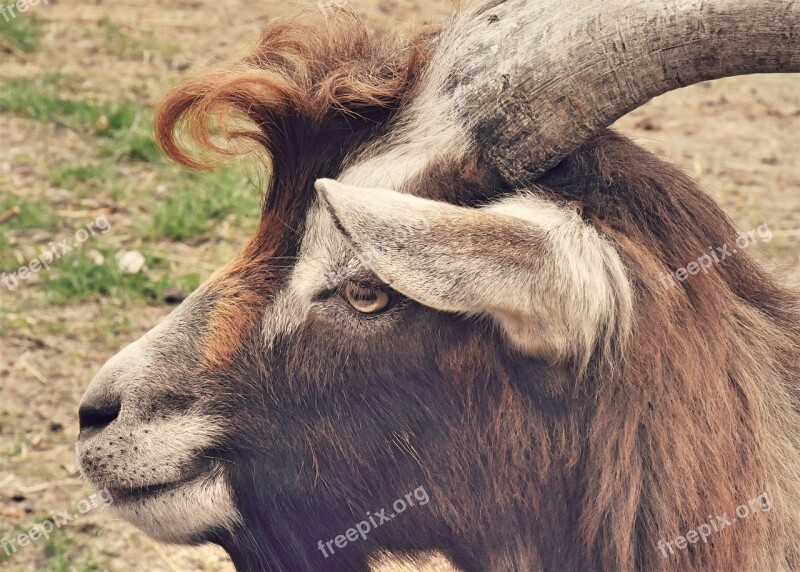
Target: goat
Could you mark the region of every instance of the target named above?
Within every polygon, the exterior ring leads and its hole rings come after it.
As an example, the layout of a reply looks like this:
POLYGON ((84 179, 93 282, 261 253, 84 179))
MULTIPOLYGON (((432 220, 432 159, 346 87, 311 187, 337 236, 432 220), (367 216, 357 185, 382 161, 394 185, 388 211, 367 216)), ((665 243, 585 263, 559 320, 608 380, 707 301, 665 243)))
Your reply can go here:
POLYGON ((238 570, 361 572, 385 551, 413 561, 417 553, 440 552, 462 571, 605 570, 788 570, 800 567, 800 305, 797 292, 780 285, 741 251, 669 285, 662 278, 737 238, 730 219, 688 176, 607 128, 614 120, 659 94, 700 81, 747 73, 800 71, 800 3, 787 0, 486 0, 461 11, 442 29, 425 29, 407 39, 370 34, 354 15, 339 11, 322 26, 301 17, 268 25, 255 52, 236 65, 199 74, 172 91, 157 110, 156 131, 165 154, 188 167, 205 168, 254 149, 267 156, 269 175, 259 230, 234 261, 217 272, 163 322, 109 361, 92 381, 81 404, 78 455, 86 478, 113 493, 116 513, 158 539, 182 543, 214 542, 226 548, 238 570), (758 499, 748 510, 760 513, 729 527, 711 518, 758 499), (359 528, 403 496, 414 508, 359 528))

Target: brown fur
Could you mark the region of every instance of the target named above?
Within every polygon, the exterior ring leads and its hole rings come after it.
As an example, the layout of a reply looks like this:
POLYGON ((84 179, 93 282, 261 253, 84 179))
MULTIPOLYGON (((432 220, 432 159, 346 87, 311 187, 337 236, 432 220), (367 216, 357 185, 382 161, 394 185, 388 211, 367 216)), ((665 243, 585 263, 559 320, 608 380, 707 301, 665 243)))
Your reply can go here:
POLYGON ((621 362, 599 368, 593 395, 597 406, 590 426, 588 503, 580 521, 588 542, 599 551, 598 556, 612 568, 657 570, 693 566, 707 571, 732 566, 748 570, 793 568, 797 561, 799 471, 797 409, 800 352, 798 345, 800 315, 797 294, 782 289, 742 251, 715 265, 708 275, 700 274, 666 290, 657 278, 659 272, 668 273, 707 252, 709 246, 733 245, 737 236, 731 223, 689 178, 619 137, 605 136, 591 142, 544 179, 557 192, 570 183, 559 176, 573 168, 582 175, 582 188, 577 198, 583 203, 587 217, 619 244, 631 270, 638 295, 635 340, 621 362), (754 515, 713 536, 708 545, 694 545, 665 560, 649 548, 661 539, 670 540, 707 521, 706 515, 731 511, 766 491, 774 503, 770 515, 754 515))
MULTIPOLYGON (((629 267, 637 295, 635 340, 623 355, 597 355, 590 375, 563 397, 574 400, 550 431, 515 398, 519 390, 511 384, 495 391, 493 431, 484 441, 503 450, 486 463, 535 467, 527 494, 530 522, 545 522, 557 513, 552 532, 582 539, 579 546, 563 546, 554 538, 549 556, 527 546, 525 538, 507 539, 532 569, 540 569, 557 554, 567 561, 605 570, 779 570, 800 566, 800 442, 798 404, 800 311, 796 294, 781 288, 743 252, 714 266, 709 275, 698 275, 674 288, 663 289, 657 275, 684 266, 712 247, 735 242, 736 235, 730 220, 686 176, 613 133, 604 133, 586 144, 540 180, 555 200, 581 203, 586 219, 616 242, 629 267), (655 546, 707 521, 707 516, 727 512, 767 491, 774 507, 770 513, 756 514, 665 560, 655 546), (533 485, 556 483, 562 476, 564 507, 552 506, 546 491, 533 485), (540 428, 536 450, 525 449, 521 428, 540 428), (568 530, 574 520, 580 530, 568 530)), ((350 15, 325 30, 302 21, 284 22, 268 27, 255 54, 233 68, 199 75, 171 94, 158 112, 157 131, 162 147, 173 159, 192 167, 209 166, 209 160, 193 158, 175 141, 175 128, 181 119, 204 152, 228 154, 209 134, 209 121, 230 126, 229 116, 244 116, 252 128, 223 128, 228 138, 255 142, 269 153, 271 178, 260 232, 237 260, 208 286, 219 300, 210 319, 205 342, 207 362, 220 367, 231 361, 284 276, 283 263, 296 253, 297 235, 317 177, 334 174, 345 156, 386 127, 396 109, 413 96, 415 81, 428 56, 432 35, 424 34, 407 44, 370 37, 350 15)), ((420 185, 439 198, 461 204, 480 204, 508 191, 489 166, 474 158, 432 168, 420 185)), ((469 353, 441 355, 442 370, 470 381, 481 368, 482 349, 469 353)), ((490 486, 497 490, 498 512, 514 511, 521 491, 504 491, 504 473, 499 470, 490 486)), ((453 529, 469 536, 458 498, 449 498, 453 529)), ((464 384, 472 403, 484 398, 477 381, 464 384)), ((446 452, 458 466, 459 451, 446 452)), ((495 570, 511 569, 497 560, 495 570)))

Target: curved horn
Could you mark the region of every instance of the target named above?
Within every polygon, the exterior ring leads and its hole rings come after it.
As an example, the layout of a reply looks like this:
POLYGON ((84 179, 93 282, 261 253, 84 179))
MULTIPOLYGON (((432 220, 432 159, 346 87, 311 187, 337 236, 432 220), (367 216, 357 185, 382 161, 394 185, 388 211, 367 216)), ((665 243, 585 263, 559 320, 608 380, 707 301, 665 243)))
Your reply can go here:
POLYGON ((737 75, 800 71, 800 0, 487 0, 459 15, 443 36, 431 66, 449 67, 452 95, 459 122, 468 130, 508 182, 521 183, 536 178, 602 129, 654 97, 677 88, 712 79, 737 75))

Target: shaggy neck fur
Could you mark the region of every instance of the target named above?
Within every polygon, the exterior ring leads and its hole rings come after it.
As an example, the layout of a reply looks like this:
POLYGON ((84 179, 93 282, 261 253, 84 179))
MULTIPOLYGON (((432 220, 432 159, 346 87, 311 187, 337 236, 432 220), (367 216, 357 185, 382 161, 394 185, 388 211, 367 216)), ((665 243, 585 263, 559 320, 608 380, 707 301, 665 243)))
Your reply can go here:
POLYGON ((581 201, 587 218, 620 244, 638 291, 635 341, 621 358, 600 362, 587 397, 592 404, 584 445, 584 494, 579 521, 589 561, 620 570, 701 569, 791 569, 797 565, 799 452, 797 403, 800 366, 798 295, 781 288, 742 251, 716 264, 712 270, 666 288, 658 278, 707 253, 711 247, 735 244, 737 234, 728 218, 688 177, 622 138, 608 133, 589 143, 542 179, 558 196, 581 201), (753 515, 712 536, 707 543, 694 544, 665 558, 656 548, 658 540, 671 540, 708 521, 707 515, 727 513, 766 492, 773 503, 770 513, 753 515))

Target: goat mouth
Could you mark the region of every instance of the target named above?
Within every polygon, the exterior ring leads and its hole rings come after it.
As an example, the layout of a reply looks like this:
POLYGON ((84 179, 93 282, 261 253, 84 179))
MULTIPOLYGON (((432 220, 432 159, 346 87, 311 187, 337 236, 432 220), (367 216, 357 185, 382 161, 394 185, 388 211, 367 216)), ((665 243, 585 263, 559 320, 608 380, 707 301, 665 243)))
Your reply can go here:
POLYGON ((194 544, 210 541, 214 536, 214 530, 229 529, 242 523, 234 498, 234 494, 221 467, 212 463, 206 470, 164 483, 135 486, 108 483, 107 490, 112 500, 110 511, 117 517, 139 528, 154 538, 169 543, 194 544))
POLYGON ((184 480, 167 483, 133 487, 116 487, 108 486, 106 489, 116 505, 117 504, 128 503, 141 501, 150 498, 169 492, 187 484, 195 479, 184 480))
POLYGON ((169 493, 186 486, 205 480, 213 473, 213 469, 193 472, 189 475, 178 480, 162 483, 137 486, 121 486, 107 485, 105 488, 113 500, 113 504, 126 504, 142 502, 169 493))

